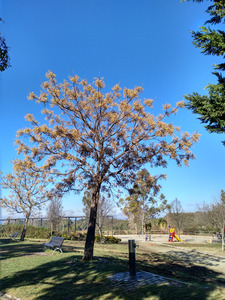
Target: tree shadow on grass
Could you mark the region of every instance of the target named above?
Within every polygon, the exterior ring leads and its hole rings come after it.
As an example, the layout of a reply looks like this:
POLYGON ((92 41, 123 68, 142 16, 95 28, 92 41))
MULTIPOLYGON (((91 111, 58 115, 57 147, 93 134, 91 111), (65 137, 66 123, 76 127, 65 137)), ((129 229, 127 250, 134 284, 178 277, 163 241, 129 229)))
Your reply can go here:
MULTIPOLYGON (((185 252, 181 253, 174 253, 173 257, 170 252, 165 254, 159 253, 144 253, 138 257, 137 264, 139 268, 146 271, 155 273, 172 278, 195 284, 212 285, 219 285, 223 287, 225 286, 225 273, 217 272, 207 267, 212 265, 206 262, 205 266, 200 266, 195 263, 199 263, 199 259, 188 259, 185 252)), ((204 261, 203 257, 202 264, 204 261)))
POLYGON ((58 299, 68 300, 73 299, 100 299, 104 297, 104 299, 142 299, 147 297, 156 296, 160 299, 182 299, 177 297, 191 295, 191 299, 207 299, 209 293, 212 289, 195 288, 188 286, 180 288, 178 287, 163 285, 157 286, 157 285, 141 287, 135 290, 125 290, 122 285, 118 286, 112 285, 107 276, 112 273, 124 271, 123 265, 119 259, 114 259, 114 261, 104 259, 100 259, 90 262, 81 262, 80 257, 74 256, 69 261, 63 258, 57 261, 45 263, 34 269, 30 270, 26 270, 18 272, 11 277, 2 278, 2 290, 6 292, 8 288, 25 288, 29 285, 28 293, 25 297, 40 300, 53 299, 57 300, 58 299), (33 293, 38 290, 37 285, 42 285, 42 291, 35 295, 33 293))
POLYGON ((2 260, 6 259, 19 257, 23 255, 28 255, 33 253, 42 251, 44 247, 39 244, 36 244, 28 242, 21 242, 8 239, 3 239, 5 240, 1 240, 0 248, 0 252, 1 256, 0 259, 2 260))
POLYGON ((225 257, 223 258, 222 258, 212 255, 205 253, 199 252, 195 250, 185 251, 179 250, 181 251, 168 251, 168 255, 169 255, 174 258, 173 259, 177 260, 181 260, 188 263, 201 264, 208 266, 212 266, 211 267, 220 265, 222 263, 221 262, 225 264, 225 257))
MULTIPOLYGON (((14 258, 26 255, 31 255, 39 253, 40 254, 44 253, 42 254, 50 255, 52 254, 52 250, 50 251, 44 252, 45 248, 43 244, 42 243, 26 242, 28 241, 22 242, 9 239, 1 239, 0 248, 0 260, 8 259, 10 258, 14 258)), ((81 252, 83 251, 83 248, 78 246, 63 245, 63 252, 67 253, 72 251, 81 252)))
MULTIPOLYGON (((82 299, 140 299, 151 299, 151 297, 157 297, 157 299, 207 299, 209 295, 214 289, 214 284, 207 288, 203 287, 185 285, 181 287, 177 287, 170 285, 155 285, 141 286, 136 289, 127 289, 122 284, 114 285, 108 278, 108 276, 121 272, 127 271, 128 267, 126 262, 118 258, 108 257, 98 257, 95 261, 85 262, 81 261, 81 256, 71 254, 71 256, 59 256, 51 260, 52 256, 48 257, 49 261, 41 264, 34 268, 15 272, 13 275, 1 278, 1 290, 7 292, 8 289, 15 289, 17 297, 21 297, 26 289, 26 299, 46 300, 47 299, 61 300, 82 299)), ((150 265, 150 258, 143 254, 142 261, 138 261, 136 269, 149 271, 159 274, 164 275, 162 265, 163 257, 151 253, 154 259, 154 266, 150 265)), ((170 277, 176 279, 180 279, 179 274, 190 274, 190 265, 179 265, 179 272, 174 274, 170 273, 170 277)), ((211 271, 210 272, 211 283, 217 283, 217 279, 221 274, 211 271)), ((174 269, 174 264, 167 259, 164 264, 168 270, 174 269)), ((205 267, 199 267, 199 271, 201 275, 210 271, 205 267)), ((208 282, 198 281, 195 283, 208 283, 208 282)))

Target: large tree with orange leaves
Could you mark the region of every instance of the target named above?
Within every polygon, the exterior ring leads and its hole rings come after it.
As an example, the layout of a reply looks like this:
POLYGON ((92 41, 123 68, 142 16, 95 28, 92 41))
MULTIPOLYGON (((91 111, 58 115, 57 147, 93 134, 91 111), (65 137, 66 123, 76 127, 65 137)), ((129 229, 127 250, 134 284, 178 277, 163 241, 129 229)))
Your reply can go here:
POLYGON ((167 166, 167 158, 175 159, 178 165, 186 164, 195 156, 190 152, 190 148, 199 138, 199 134, 179 133, 180 129, 171 123, 167 123, 166 119, 177 112, 178 107, 183 107, 183 102, 177 103, 177 107, 173 108, 168 104, 163 105, 163 113, 156 116, 150 113, 153 103, 152 99, 139 99, 143 87, 136 87, 132 89, 124 88, 122 93, 119 84, 115 85, 109 93, 103 93, 104 83, 103 78, 98 78, 91 84, 75 75, 62 83, 57 82, 55 74, 48 72, 47 76, 48 80, 43 83, 40 96, 30 93, 29 98, 44 106, 42 111, 46 121, 38 122, 33 115, 28 114, 25 119, 30 122, 31 127, 19 130, 17 143, 19 153, 23 152, 25 156, 43 163, 38 171, 48 171, 62 178, 56 186, 57 190, 63 192, 73 190, 92 189, 92 195, 90 215, 83 259, 92 259, 93 255, 97 209, 101 191, 110 191, 119 187, 127 187, 135 181, 137 172, 145 163, 152 167, 167 166))

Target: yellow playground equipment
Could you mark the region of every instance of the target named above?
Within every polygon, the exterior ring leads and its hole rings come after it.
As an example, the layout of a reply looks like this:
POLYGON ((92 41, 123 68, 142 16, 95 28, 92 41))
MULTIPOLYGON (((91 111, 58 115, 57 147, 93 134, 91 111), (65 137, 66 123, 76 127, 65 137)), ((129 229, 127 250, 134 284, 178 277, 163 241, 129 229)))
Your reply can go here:
POLYGON ((168 242, 173 242, 173 238, 174 238, 178 241, 182 242, 184 240, 180 239, 179 238, 175 233, 175 229, 174 228, 170 228, 169 234, 169 238, 168 242))

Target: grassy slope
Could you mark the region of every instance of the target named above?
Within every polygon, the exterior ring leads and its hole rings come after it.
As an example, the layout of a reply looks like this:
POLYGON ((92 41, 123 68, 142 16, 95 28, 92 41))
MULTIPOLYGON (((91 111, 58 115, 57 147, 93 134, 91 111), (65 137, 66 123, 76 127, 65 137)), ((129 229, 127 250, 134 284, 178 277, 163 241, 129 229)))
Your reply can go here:
POLYGON ((225 292, 224 288, 225 284, 225 280, 224 275, 210 270, 205 267, 201 267, 185 262, 175 261, 169 256, 165 254, 152 253, 146 250, 139 249, 137 257, 137 269, 151 272, 191 283, 192 285, 180 288, 166 285, 155 285, 140 287, 134 291, 125 290, 121 287, 112 286, 107 276, 120 272, 128 271, 127 263, 128 259, 127 245, 95 245, 95 252, 96 260, 89 262, 81 262, 84 244, 81 242, 65 242, 64 253, 52 255, 50 249, 43 253, 43 248, 40 242, 13 242, 2 238, 1 251, 1 286, 0 290, 16 296, 24 300, 36 299, 40 300, 53 299, 104 299, 204 299, 224 299, 225 292))

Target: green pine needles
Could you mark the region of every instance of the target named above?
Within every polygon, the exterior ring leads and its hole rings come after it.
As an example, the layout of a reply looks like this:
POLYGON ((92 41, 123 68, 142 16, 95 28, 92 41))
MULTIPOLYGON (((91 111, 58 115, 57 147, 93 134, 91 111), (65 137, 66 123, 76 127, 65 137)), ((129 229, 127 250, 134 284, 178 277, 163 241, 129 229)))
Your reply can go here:
MULTIPOLYGON (((222 73, 225 69, 225 63, 222 62, 219 64, 214 65, 215 72, 212 73, 217 76, 218 84, 209 84, 206 88, 208 92, 208 95, 200 95, 196 93, 183 96, 188 101, 186 106, 196 114, 200 116, 199 118, 209 132, 221 133, 225 133, 225 78, 222 73)), ((203 54, 208 55, 214 55, 220 57, 225 58, 225 33, 223 30, 215 29, 211 29, 210 27, 202 26, 198 32, 192 31, 193 44, 200 49, 203 54)), ((225 22, 225 0, 214 0, 212 5, 205 11, 210 15, 210 19, 205 24, 217 25, 225 22)), ((196 2, 203 2, 201 1, 193 1, 196 2)))

